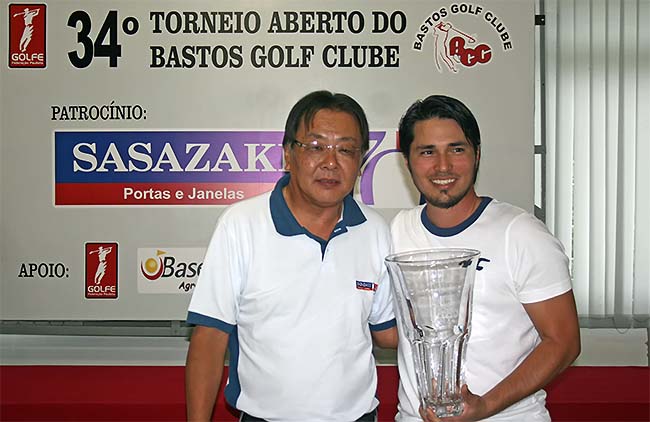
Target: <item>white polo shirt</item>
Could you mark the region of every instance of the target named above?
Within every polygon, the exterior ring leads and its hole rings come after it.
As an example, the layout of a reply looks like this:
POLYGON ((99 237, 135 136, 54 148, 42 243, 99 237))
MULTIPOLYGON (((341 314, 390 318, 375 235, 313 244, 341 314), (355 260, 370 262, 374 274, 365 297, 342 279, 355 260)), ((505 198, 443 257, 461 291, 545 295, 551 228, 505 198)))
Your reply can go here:
MULTIPOLYGON (((400 212, 390 224, 394 253, 436 247, 460 247, 476 249, 481 252, 475 279, 471 333, 467 349, 466 382, 473 393, 483 395, 513 371, 541 341, 522 304, 544 301, 571 290, 568 260, 559 241, 549 233, 544 224, 528 213, 512 205, 483 197, 479 208, 464 222, 454 228, 439 228, 430 222, 425 212, 425 205, 400 212)), ((411 347, 400 329, 398 364, 400 373, 399 402, 397 422, 421 422, 418 412, 419 403, 411 347)), ((545 392, 541 390, 486 420, 495 421, 551 421, 545 406, 545 392)))
POLYGON ((375 397, 377 378, 370 331, 387 329, 395 325, 389 282, 383 259, 389 252, 389 234, 387 225, 381 216, 348 196, 344 201, 343 214, 329 241, 319 239, 300 226, 291 213, 282 195, 282 188, 290 182, 287 174, 277 184, 274 191, 230 206, 219 218, 189 308, 187 322, 216 328, 229 333, 230 373, 224 396, 231 405, 251 415, 271 421, 353 421, 374 409, 379 404, 375 397))

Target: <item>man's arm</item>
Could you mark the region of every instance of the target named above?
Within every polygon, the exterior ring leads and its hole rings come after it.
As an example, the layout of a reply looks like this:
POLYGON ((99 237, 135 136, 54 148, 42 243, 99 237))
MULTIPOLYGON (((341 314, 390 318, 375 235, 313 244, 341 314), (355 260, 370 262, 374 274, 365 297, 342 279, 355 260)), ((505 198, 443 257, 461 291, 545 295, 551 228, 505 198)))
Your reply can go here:
POLYGON ((481 418, 497 413, 525 397, 543 388, 576 359, 580 352, 580 332, 573 292, 569 291, 561 295, 541 302, 523 305, 540 336, 541 342, 516 370, 498 384, 483 397, 488 413, 481 418))
MULTIPOLYGON (((580 335, 575 302, 572 290, 561 295, 541 302, 523 305, 540 336, 541 342, 525 360, 508 376, 483 396, 474 395, 464 385, 463 392, 465 407, 463 414, 458 417, 443 419, 447 422, 474 421, 484 419, 497 413, 509 406, 543 388, 576 359, 580 352, 580 335)), ((426 421, 437 421, 430 410, 427 410, 426 421)))
POLYGON ((216 328, 196 325, 191 338, 186 363, 185 378, 187 417, 188 421, 210 421, 221 380, 229 334, 216 328))
POLYGON ((378 331, 370 331, 375 344, 382 348, 390 348, 394 349, 397 348, 398 342, 398 334, 396 326, 394 326, 387 329, 378 331))

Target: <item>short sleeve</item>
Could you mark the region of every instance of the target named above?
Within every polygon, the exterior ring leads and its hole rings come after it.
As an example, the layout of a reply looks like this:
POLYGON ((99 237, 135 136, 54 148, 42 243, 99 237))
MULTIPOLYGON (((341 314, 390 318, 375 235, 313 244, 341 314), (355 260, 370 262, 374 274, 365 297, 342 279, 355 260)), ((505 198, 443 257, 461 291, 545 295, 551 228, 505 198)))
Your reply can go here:
POLYGON ((551 234, 543 223, 530 214, 524 213, 515 218, 508 227, 506 234, 506 254, 508 261, 508 267, 521 303, 531 303, 543 301, 561 295, 571 289, 571 283, 568 258, 561 243, 551 234))
POLYGON ((237 323, 238 306, 243 276, 242 272, 240 246, 233 232, 232 223, 229 219, 227 210, 218 221, 207 250, 201 271, 188 310, 188 323, 215 327, 223 331, 230 333, 237 323))
POLYGON ((378 280, 378 286, 374 296, 371 314, 369 320, 371 331, 377 331, 384 330, 396 325, 395 316, 393 306, 393 300, 388 271, 384 263, 384 259, 390 252, 390 237, 386 226, 378 235, 379 247, 380 254, 377 258, 381 268, 378 280))

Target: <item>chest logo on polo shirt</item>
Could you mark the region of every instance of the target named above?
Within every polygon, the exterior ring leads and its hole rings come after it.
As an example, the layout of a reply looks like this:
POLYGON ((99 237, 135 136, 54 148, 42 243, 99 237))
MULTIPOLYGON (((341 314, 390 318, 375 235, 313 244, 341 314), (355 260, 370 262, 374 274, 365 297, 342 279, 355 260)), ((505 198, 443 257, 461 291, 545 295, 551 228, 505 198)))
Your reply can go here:
POLYGON ((375 291, 377 290, 378 286, 376 283, 365 281, 356 280, 356 287, 358 290, 375 291))

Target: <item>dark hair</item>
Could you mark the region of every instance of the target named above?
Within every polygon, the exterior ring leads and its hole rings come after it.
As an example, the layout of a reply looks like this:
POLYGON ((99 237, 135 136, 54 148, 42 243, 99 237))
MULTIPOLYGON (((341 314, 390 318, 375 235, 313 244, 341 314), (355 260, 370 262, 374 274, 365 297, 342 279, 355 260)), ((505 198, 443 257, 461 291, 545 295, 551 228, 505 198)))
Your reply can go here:
POLYGON ((369 149, 369 128, 366 116, 361 106, 352 98, 345 94, 337 93, 333 93, 329 91, 322 90, 313 92, 305 96, 296 103, 290 111, 286 121, 283 142, 283 147, 290 145, 294 142, 298 128, 301 122, 308 126, 310 125, 316 113, 323 109, 345 112, 353 116, 358 123, 362 142, 361 148, 364 153, 369 149))
POLYGON ((461 128, 466 138, 472 146, 477 155, 480 148, 480 132, 478 124, 472 112, 460 101, 454 98, 442 95, 431 95, 423 100, 419 100, 412 104, 402 117, 399 124, 399 141, 400 149, 408 161, 410 148, 414 138, 414 127, 416 123, 433 118, 448 119, 454 120, 461 128))

